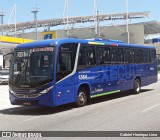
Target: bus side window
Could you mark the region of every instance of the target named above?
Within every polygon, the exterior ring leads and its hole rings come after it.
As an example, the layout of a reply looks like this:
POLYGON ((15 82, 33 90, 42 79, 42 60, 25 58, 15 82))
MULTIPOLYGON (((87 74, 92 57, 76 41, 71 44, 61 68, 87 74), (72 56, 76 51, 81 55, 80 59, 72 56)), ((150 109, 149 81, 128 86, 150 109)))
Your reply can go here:
POLYGON ((129 48, 124 48, 124 63, 134 63, 134 53, 133 49, 129 48))
POLYGON ((150 61, 150 56, 149 49, 143 49, 143 57, 144 63, 149 63, 150 61))
POLYGON ((85 51, 86 49, 85 54, 86 65, 95 65, 95 57, 94 46, 86 46, 86 47, 85 51))
POLYGON ((143 60, 142 50, 140 49, 136 49, 134 50, 135 56, 135 63, 144 63, 143 60))
POLYGON ((124 52, 123 50, 124 54, 124 63, 129 63, 129 59, 128 61, 129 57, 129 49, 124 48, 124 52))
POLYGON ((77 49, 78 44, 76 43, 65 43, 67 44, 62 44, 59 49, 58 53, 57 62, 57 72, 63 71, 64 72, 71 72, 73 70, 74 66, 75 60, 77 49))
POLYGON ((109 47, 105 47, 97 46, 96 48, 96 52, 97 64, 99 65, 103 64, 107 64, 110 63, 110 48, 109 47))
POLYGON ((78 60, 78 65, 77 69, 79 70, 86 69, 84 68, 90 67, 96 64, 95 61, 95 48, 94 47, 96 46, 92 46, 82 45, 80 48, 78 60))
POLYGON ((150 55, 151 59, 150 57, 151 63, 154 62, 155 58, 156 60, 156 51, 154 50, 150 50, 150 55))
POLYGON ((82 45, 79 52, 78 65, 86 65, 85 60, 85 47, 83 46, 82 45))
POLYGON ((111 48, 111 62, 114 63, 123 63, 123 49, 121 48, 111 48))

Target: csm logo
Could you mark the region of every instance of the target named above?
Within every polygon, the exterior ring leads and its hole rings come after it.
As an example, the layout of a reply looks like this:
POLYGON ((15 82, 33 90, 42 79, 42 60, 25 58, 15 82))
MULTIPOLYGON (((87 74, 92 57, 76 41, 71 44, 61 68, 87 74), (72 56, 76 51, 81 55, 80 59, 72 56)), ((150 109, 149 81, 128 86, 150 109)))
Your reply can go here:
POLYGON ((52 39, 52 34, 47 34, 44 36, 44 39, 48 40, 46 39, 52 39))
POLYGON ((87 75, 79 75, 79 79, 87 79, 87 75))

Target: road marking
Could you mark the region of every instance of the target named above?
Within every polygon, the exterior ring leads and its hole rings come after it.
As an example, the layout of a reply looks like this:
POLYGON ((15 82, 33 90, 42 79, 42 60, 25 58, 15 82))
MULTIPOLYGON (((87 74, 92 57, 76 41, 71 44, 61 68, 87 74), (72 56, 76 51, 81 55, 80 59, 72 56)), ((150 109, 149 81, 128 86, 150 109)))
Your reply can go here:
POLYGON ((43 116, 36 116, 38 117, 34 117, 21 121, 24 122, 36 119, 41 117, 43 116))
POLYGON ((0 105, 0 111, 7 109, 10 109, 15 107, 16 106, 8 105, 0 105))
POLYGON ((146 112, 147 112, 155 108, 160 105, 160 103, 157 104, 152 106, 142 111, 143 113, 146 112))
POLYGON ((9 98, 5 99, 4 98, 0 98, 0 103, 10 103, 10 102, 9 98))
POLYGON ((0 95, 1 98, 0 99, 9 99, 9 95, 0 95))
POLYGON ((5 107, 9 107, 9 105, 4 104, 0 104, 0 110, 4 108, 5 107))

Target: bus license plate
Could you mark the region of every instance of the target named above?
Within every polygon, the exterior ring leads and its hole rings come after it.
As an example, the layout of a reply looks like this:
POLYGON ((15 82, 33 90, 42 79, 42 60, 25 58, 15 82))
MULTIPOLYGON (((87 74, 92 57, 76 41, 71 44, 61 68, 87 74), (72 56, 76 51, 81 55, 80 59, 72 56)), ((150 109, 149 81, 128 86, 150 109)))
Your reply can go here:
POLYGON ((24 102, 23 105, 27 105, 30 106, 32 104, 29 102, 24 102))

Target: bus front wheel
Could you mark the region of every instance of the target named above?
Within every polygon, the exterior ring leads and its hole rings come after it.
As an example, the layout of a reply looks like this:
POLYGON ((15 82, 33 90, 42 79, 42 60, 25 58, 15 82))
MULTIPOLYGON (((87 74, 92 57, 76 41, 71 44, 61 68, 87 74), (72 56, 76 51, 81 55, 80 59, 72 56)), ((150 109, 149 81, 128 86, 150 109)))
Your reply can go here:
POLYGON ((141 83, 139 79, 135 79, 134 84, 134 89, 133 90, 135 94, 139 94, 141 90, 141 83))
POLYGON ((87 102, 87 95, 85 94, 87 94, 85 89, 82 88, 80 89, 79 90, 77 98, 76 105, 79 107, 85 106, 87 102))

